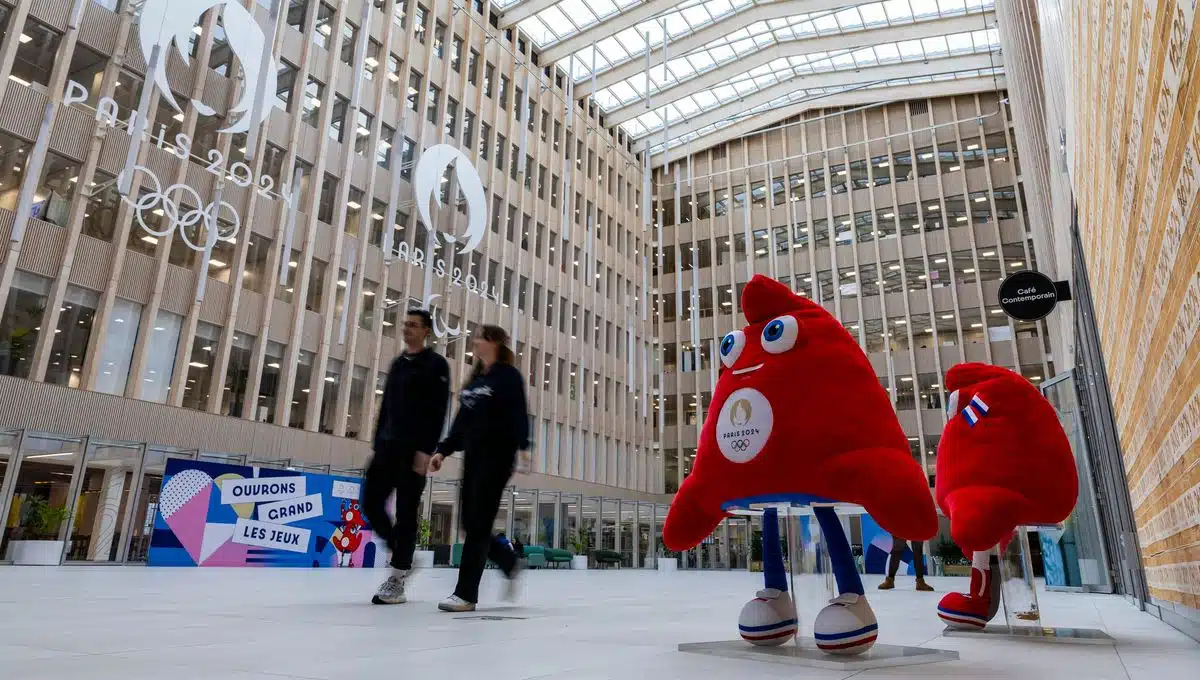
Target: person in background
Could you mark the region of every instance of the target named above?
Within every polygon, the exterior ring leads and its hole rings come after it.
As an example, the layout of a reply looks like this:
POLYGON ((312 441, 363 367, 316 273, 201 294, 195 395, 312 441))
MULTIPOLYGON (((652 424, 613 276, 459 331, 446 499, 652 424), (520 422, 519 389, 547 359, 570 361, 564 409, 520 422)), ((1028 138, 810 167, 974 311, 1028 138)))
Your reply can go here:
POLYGON ((474 368, 471 375, 459 394, 459 408, 446 439, 439 444, 430 464, 430 471, 439 471, 445 458, 457 451, 465 451, 460 494, 460 524, 466 533, 457 584, 453 594, 438 604, 439 610, 451 612, 473 611, 478 601, 479 584, 488 558, 497 565, 509 580, 505 599, 515 599, 519 565, 516 553, 491 533, 503 495, 517 463, 518 452, 528 448, 528 411, 523 378, 516 367, 506 332, 497 325, 484 325, 473 339, 474 368))
POLYGON ((404 351, 393 361, 386 379, 373 445, 373 456, 366 471, 363 492, 363 510, 372 528, 387 544, 391 552, 391 574, 380 586, 372 599, 373 604, 398 604, 406 602, 406 584, 413 572, 412 561, 418 529, 418 511, 432 454, 443 429, 449 402, 449 367, 446 359, 425 345, 432 328, 432 317, 427 310, 413 309, 408 311, 403 327, 404 351), (388 514, 386 503, 393 491, 395 495, 395 521, 388 514))
MULTIPOLYGON (((889 590, 895 588, 895 578, 905 550, 910 543, 903 538, 893 537, 893 545, 889 555, 887 576, 877 587, 881 590, 889 590)), ((935 590, 925 581, 925 567, 923 553, 923 541, 911 541, 916 579, 915 591, 931 592, 935 590)))

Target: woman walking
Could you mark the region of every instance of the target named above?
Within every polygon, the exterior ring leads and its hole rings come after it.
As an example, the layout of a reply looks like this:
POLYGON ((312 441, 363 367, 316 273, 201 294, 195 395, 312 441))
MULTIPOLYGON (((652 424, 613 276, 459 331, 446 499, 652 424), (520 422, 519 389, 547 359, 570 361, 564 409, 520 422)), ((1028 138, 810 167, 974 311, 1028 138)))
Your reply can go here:
POLYGON ((483 325, 473 340, 474 365, 471 375, 459 394, 459 408, 448 435, 429 462, 431 471, 439 471, 445 458, 457 451, 466 451, 460 491, 460 523, 466 534, 462 552, 457 585, 453 594, 438 604, 440 610, 451 612, 473 611, 478 601, 479 584, 488 558, 499 567, 508 579, 507 597, 513 598, 519 568, 516 553, 492 535, 492 529, 504 491, 514 471, 519 451, 528 448, 528 413, 523 378, 516 367, 506 332, 497 325, 483 325))

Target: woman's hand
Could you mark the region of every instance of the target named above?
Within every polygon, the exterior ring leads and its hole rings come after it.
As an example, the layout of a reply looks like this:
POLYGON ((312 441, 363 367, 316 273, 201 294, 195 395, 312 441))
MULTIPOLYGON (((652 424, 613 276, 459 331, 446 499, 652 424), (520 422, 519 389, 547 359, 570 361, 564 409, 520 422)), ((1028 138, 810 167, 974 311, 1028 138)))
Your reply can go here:
POLYGON ((429 458, 428 467, 429 472, 436 472, 440 471, 445 457, 439 453, 435 453, 429 458))

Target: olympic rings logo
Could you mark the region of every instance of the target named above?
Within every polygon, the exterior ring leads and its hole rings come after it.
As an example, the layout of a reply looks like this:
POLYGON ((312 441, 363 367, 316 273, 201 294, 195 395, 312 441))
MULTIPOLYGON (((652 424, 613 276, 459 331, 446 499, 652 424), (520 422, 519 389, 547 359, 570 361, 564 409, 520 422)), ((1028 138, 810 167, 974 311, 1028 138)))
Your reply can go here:
POLYGON ((156 237, 167 237, 178 228, 179 235, 186 246, 196 251, 211 252, 218 239, 232 239, 240 232, 240 217, 234 207, 226 201, 212 202, 205 204, 196 190, 184 183, 175 183, 163 189, 160 181, 151 170, 141 165, 133 165, 133 171, 143 173, 153 186, 152 190, 144 189, 135 201, 123 195, 120 200, 134 209, 137 222, 144 231, 156 237), (220 232, 222 208, 226 209, 233 227, 225 233, 220 232), (159 217, 166 228, 155 230, 146 221, 147 212, 159 217), (180 204, 185 203, 201 207, 188 209, 180 204), (194 241, 188 230, 197 237, 194 241))
POLYGON ((740 439, 730 442, 729 447, 736 452, 745 452, 750 448, 751 442, 747 439, 740 439))

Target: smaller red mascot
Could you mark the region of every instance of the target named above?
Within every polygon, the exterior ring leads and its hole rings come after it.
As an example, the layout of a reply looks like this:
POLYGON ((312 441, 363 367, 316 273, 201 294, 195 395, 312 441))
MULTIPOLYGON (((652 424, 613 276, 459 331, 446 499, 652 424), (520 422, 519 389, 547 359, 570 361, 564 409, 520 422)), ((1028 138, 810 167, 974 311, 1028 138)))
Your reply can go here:
POLYGON ((989 364, 970 363, 954 366, 946 375, 948 421, 938 447, 935 489, 936 501, 950 521, 952 537, 966 554, 973 553, 970 594, 950 593, 940 602, 938 614, 952 628, 982 628, 995 616, 999 603, 999 586, 992 549, 1005 546, 1019 525, 1055 524, 1068 518, 1077 501, 1078 485, 1074 456, 1054 408, 1028 380, 1007 369, 989 364))
POLYGON ((330 540, 338 556, 338 566, 345 566, 354 567, 353 556, 360 546, 363 539, 362 529, 367 525, 358 500, 342 501, 340 516, 343 524, 335 531, 330 540), (349 563, 343 565, 343 560, 349 563))

